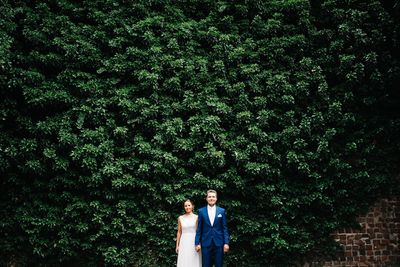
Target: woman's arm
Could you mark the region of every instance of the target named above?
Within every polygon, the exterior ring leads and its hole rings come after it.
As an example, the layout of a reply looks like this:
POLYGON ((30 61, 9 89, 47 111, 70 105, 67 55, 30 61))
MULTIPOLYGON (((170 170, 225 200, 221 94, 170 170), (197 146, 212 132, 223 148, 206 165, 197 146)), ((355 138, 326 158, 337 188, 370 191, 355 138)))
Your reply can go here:
POLYGON ((179 251, 179 245, 182 232, 182 229, 179 217, 178 218, 178 227, 176 241, 176 253, 180 252, 179 251))

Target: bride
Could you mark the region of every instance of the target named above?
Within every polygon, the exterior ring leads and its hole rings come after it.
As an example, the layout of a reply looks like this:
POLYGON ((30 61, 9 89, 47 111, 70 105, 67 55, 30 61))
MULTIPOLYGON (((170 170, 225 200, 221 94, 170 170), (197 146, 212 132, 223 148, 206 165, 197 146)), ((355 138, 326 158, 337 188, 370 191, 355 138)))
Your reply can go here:
POLYGON ((178 254, 177 267, 201 267, 201 256, 200 252, 196 252, 195 247, 195 239, 197 224, 197 215, 193 214, 194 207, 193 202, 189 199, 184 200, 184 206, 185 214, 178 217, 178 228, 176 242, 176 253, 178 254))

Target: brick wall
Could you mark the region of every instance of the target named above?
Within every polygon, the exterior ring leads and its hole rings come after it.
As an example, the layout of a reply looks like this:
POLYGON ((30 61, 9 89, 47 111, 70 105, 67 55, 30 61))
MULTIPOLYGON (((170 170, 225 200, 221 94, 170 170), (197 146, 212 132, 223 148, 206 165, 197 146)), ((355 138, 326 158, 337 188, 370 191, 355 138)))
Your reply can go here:
POLYGON ((400 197, 383 199, 377 202, 372 206, 367 214, 358 218, 362 230, 344 229, 333 234, 335 240, 341 244, 344 250, 344 255, 340 257, 337 261, 330 261, 326 262, 321 266, 328 267, 359 267, 363 266, 374 267, 389 267, 400 266, 400 249, 399 245, 400 237, 400 197))

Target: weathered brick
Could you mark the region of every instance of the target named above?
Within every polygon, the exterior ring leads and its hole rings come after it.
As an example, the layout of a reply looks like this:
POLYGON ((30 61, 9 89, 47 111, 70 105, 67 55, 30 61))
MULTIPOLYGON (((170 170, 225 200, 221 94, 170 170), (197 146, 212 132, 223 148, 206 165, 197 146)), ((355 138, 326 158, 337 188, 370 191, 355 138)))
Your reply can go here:
POLYGON ((375 203, 367 214, 360 216, 357 221, 360 223, 361 229, 340 229, 332 234, 332 238, 343 245, 344 258, 333 261, 328 261, 324 263, 323 267, 366 266, 373 267, 396 266, 400 266, 399 240, 400 228, 400 197, 396 197, 391 199, 383 199, 375 203))

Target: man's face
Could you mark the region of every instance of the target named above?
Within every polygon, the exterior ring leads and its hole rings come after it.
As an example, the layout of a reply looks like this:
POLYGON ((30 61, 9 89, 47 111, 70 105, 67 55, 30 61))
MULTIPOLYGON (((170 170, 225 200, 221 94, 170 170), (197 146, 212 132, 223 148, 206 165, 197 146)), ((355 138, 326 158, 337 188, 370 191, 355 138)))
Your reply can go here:
POLYGON ((214 206, 217 201, 217 197, 215 193, 211 193, 211 192, 207 194, 206 200, 207 202, 210 206, 214 206))

